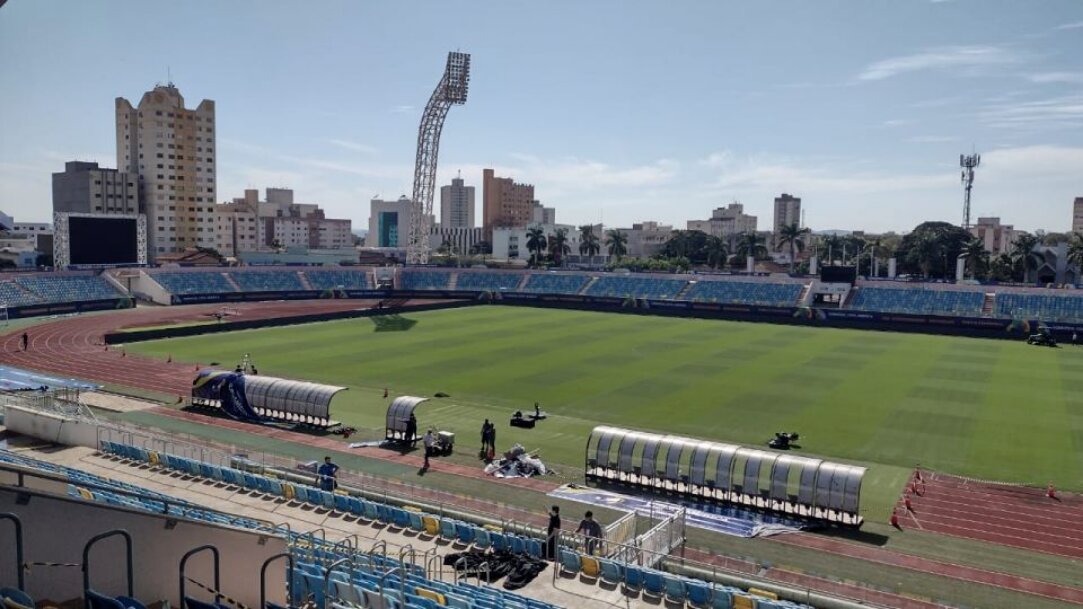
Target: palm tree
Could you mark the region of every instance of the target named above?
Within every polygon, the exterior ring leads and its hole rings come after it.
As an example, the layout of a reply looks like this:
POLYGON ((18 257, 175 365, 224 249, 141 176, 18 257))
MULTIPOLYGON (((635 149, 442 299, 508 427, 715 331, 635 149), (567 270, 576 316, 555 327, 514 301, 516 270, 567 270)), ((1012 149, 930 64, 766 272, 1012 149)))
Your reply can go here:
POLYGON ((764 238, 755 232, 746 232, 739 235, 736 250, 736 254, 738 258, 743 260, 750 256, 754 258, 761 258, 767 256, 768 252, 766 247, 764 238))
POLYGON ((919 268, 923 277, 929 277, 931 269, 941 256, 941 249, 939 240, 935 236, 928 234, 922 234, 911 251, 910 255, 916 258, 915 262, 919 268))
POLYGON ((1030 270, 1037 270, 1043 259, 1041 255, 1033 251, 1040 242, 1039 237, 1024 232, 1019 235, 1013 243, 1011 255, 1017 267, 1021 268, 1023 272, 1023 281, 1029 284, 1030 270))
POLYGON ((543 230, 538 226, 527 229, 527 248, 532 254, 533 265, 537 267, 542 253, 546 248, 546 238, 543 230))
POLYGON ((571 249, 568 243, 567 228, 557 228, 554 235, 549 238, 548 242, 550 252, 558 266, 562 264, 565 255, 570 254, 571 249))
POLYGON ((823 239, 822 244, 822 248, 827 252, 827 261, 823 266, 833 265, 835 260, 834 256, 836 252, 841 252, 843 248, 843 241, 840 236, 833 234, 823 239))
POLYGON ((610 229, 606 234, 605 244, 608 248, 609 255, 615 257, 618 262, 627 252, 627 235, 616 229, 610 229))
POLYGON ((989 269, 989 278, 998 281, 1010 281, 1013 275, 1015 264, 1010 254, 1001 254, 990 261, 989 269))
POLYGON ((729 249, 725 240, 718 236, 711 235, 706 238, 705 249, 708 265, 712 268, 717 269, 723 267, 728 259, 729 255, 729 249))
POLYGON ((1077 267, 1083 273, 1083 232, 1076 232, 1072 234, 1066 257, 1068 263, 1077 267))
POLYGON ((980 239, 974 238, 964 244, 961 256, 966 258, 970 273, 971 279, 977 279, 980 271, 988 266, 990 258, 989 253, 985 248, 983 243, 980 239))
POLYGON ((796 222, 791 224, 782 226, 777 237, 779 246, 789 246, 790 254, 790 273, 792 274, 794 270, 796 259, 796 253, 804 250, 805 244, 804 235, 811 233, 809 228, 801 228, 796 222))
POLYGON ((580 255, 586 255, 592 257, 599 253, 601 249, 598 236, 594 234, 592 225, 584 225, 579 227, 580 237, 579 251, 580 255))

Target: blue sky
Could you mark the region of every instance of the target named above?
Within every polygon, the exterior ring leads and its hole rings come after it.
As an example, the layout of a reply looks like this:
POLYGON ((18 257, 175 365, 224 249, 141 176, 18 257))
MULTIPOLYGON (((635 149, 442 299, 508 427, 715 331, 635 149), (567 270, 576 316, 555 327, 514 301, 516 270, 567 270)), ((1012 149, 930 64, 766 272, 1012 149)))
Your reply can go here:
POLYGON ((372 195, 392 198, 411 190, 417 124, 450 49, 471 52, 473 76, 468 104, 452 108, 442 136, 439 183, 446 183, 458 171, 477 186, 485 166, 536 186, 536 195, 565 222, 621 225, 655 219, 683 228, 685 220, 708 217, 712 208, 738 199, 769 228, 773 196, 785 191, 803 197, 809 227, 905 231, 924 219, 961 220, 958 154, 974 149, 984 156, 974 187, 974 215, 996 215, 1022 229, 1068 230, 1073 196, 1083 196, 1083 1, 1010 2, 1001 0, 805 2, 283 2, 11 0, 0 9, 0 208, 20 220, 48 220, 51 201, 50 174, 74 158, 115 166, 114 97, 138 98, 170 72, 190 108, 206 97, 217 102, 219 201, 242 195, 243 188, 294 187, 298 201, 313 202, 364 229, 372 195))

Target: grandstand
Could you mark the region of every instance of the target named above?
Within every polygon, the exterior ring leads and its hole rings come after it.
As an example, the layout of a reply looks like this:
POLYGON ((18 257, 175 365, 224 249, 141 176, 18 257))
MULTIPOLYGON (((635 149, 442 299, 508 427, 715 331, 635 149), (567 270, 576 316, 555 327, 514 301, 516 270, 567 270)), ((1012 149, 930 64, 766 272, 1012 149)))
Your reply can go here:
POLYGON ((369 289, 370 285, 367 274, 363 271, 351 270, 310 270, 312 271, 302 271, 312 289, 322 290, 343 288, 344 289, 369 289))
POLYGON ((859 310, 898 313, 910 313, 952 315, 977 317, 981 316, 985 297, 984 292, 918 288, 886 288, 865 286, 858 288, 851 299, 849 308, 859 310))
POLYGON ((996 295, 996 312, 998 317, 1037 319, 1043 321, 1083 323, 1083 296, 1072 294, 1053 295, 1049 294, 1007 292, 996 295))
POLYGON ((63 303, 87 301, 117 299, 125 296, 104 279, 94 275, 37 274, 25 276, 17 276, 13 280, 0 282, 0 301, 4 301, 7 306, 20 306, 26 304, 53 303, 63 303))
POLYGON ((494 291, 502 291, 515 290, 524 276, 519 273, 489 272, 459 272, 456 289, 463 290, 494 291))
POLYGON ((697 281, 685 294, 685 299, 697 302, 704 302, 778 306, 793 306, 801 292, 803 285, 796 283, 782 283, 727 281, 697 281))
POLYGON ((212 294, 233 293, 237 291, 222 272, 210 271, 206 272, 153 272, 150 277, 169 292, 175 295, 196 294, 212 294))
POLYGON ((681 290, 689 283, 685 280, 665 279, 649 277, 627 276, 602 276, 586 289, 586 294, 590 296, 629 298, 664 299, 674 299, 681 290))
POLYGON ((245 271, 241 272, 230 272, 229 276, 242 292, 273 292, 302 291, 306 289, 296 271, 245 271))
POLYGON ((424 271, 420 270, 404 269, 400 276, 400 288, 410 290, 445 290, 449 288, 451 273, 444 271, 424 271))
POLYGON ((531 273, 521 291, 535 293, 562 294, 578 294, 589 282, 590 277, 586 275, 576 274, 541 273, 531 273))

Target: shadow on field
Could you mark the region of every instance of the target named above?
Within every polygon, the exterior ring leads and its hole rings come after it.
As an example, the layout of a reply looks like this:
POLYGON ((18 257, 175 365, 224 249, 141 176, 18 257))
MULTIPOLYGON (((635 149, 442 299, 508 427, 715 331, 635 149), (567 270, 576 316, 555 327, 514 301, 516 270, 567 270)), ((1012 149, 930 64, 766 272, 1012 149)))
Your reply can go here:
POLYGON ((819 535, 836 538, 844 539, 860 543, 878 546, 885 546, 888 540, 887 536, 860 530, 837 528, 825 528, 814 531, 819 535))
POLYGON ((370 317, 374 326, 374 332, 403 331, 408 331, 417 324, 416 320, 405 318, 398 314, 389 314, 387 315, 381 315, 370 317))

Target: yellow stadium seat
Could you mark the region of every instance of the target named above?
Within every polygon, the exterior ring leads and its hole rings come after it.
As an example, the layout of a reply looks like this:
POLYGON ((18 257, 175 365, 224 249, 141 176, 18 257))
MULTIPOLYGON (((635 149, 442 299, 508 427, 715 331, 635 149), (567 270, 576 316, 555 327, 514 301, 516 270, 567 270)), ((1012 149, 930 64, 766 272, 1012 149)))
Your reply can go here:
POLYGON ((436 518, 429 516, 423 516, 422 519, 423 526, 426 533, 435 536, 440 534, 440 525, 436 518))
POLYGON ((740 595, 733 595, 733 609, 754 609, 754 602, 751 597, 740 595))
POLYGON ((78 491, 80 496, 84 499, 89 500, 94 500, 94 496, 92 492, 86 488, 78 487, 78 491))
POLYGON ((444 595, 431 590, 426 589, 419 587, 415 587, 415 593, 417 596, 431 600, 439 605, 446 605, 446 600, 444 595))
POLYGON ((283 483, 282 486, 283 495, 285 499, 290 500, 294 499, 295 495, 295 491, 293 485, 288 483, 283 483))
POLYGON ((155 465, 159 465, 160 463, 158 453, 155 451, 150 451, 148 454, 148 460, 150 464, 155 465))
POLYGON ((772 592, 767 591, 755 588, 751 588, 748 590, 749 594, 772 600, 778 600, 778 595, 772 592))
POLYGON ((596 558, 588 556, 580 556, 580 568, 582 573, 587 577, 596 578, 600 576, 600 564, 596 558))

